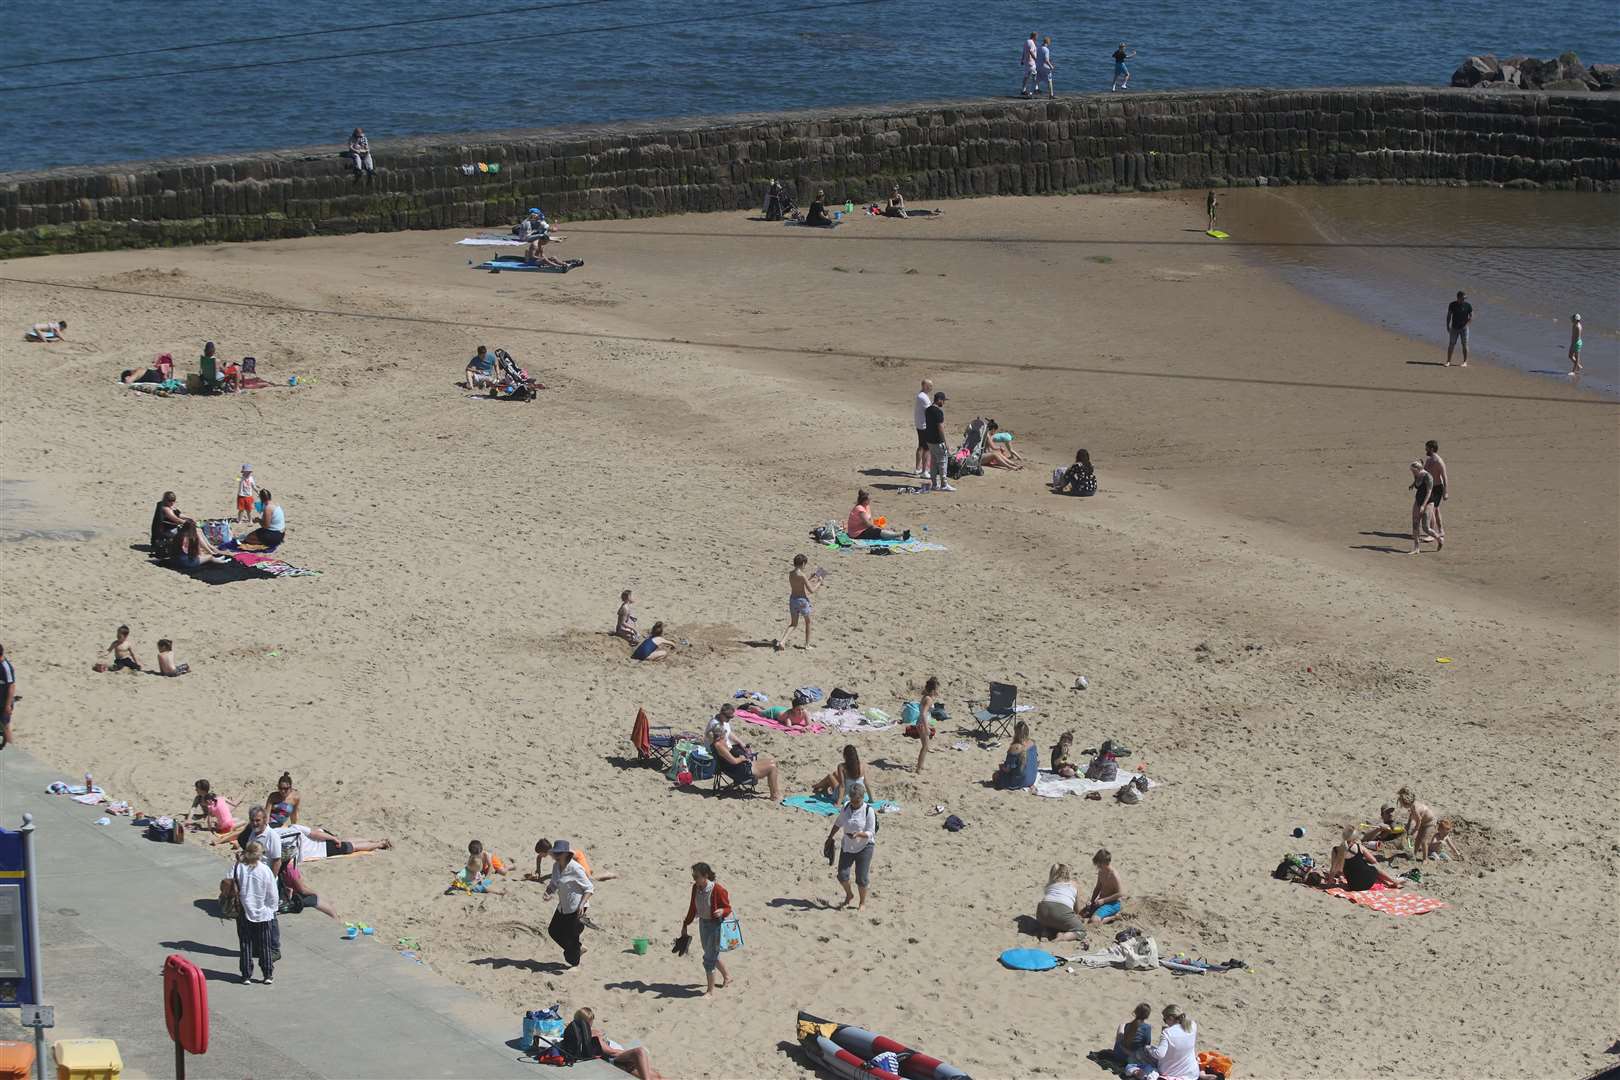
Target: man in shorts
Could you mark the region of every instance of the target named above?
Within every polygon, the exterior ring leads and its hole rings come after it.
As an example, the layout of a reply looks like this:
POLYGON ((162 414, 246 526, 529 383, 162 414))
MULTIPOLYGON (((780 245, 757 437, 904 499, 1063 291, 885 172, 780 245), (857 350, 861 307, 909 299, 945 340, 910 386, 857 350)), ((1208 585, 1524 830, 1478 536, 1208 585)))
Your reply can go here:
POLYGON ((920 392, 914 397, 914 424, 917 436, 917 446, 914 476, 921 478, 928 475, 929 461, 928 445, 926 439, 926 410, 932 402, 933 384, 930 379, 922 379, 920 392))
POLYGON ((1454 349, 1460 341, 1462 348, 1462 362, 1460 366, 1467 367, 1469 355, 1469 328, 1472 318, 1472 306, 1467 302, 1465 292, 1459 291, 1456 295, 1456 300, 1449 304, 1447 312, 1448 347, 1445 366, 1451 366, 1454 349))
POLYGON ((809 558, 805 555, 799 554, 794 557, 789 575, 790 595, 789 605, 790 621, 782 637, 773 642, 773 647, 779 651, 785 648, 788 634, 797 626, 802 616, 804 622, 805 648, 810 648, 811 618, 813 607, 810 596, 823 581, 822 573, 807 574, 805 570, 809 558))

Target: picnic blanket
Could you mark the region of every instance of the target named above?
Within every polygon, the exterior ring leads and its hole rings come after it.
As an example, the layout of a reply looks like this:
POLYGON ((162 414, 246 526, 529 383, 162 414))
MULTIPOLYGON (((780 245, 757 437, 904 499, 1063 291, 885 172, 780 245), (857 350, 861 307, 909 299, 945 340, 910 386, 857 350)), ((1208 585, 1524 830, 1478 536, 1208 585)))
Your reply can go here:
MULTIPOLYGON (((828 796, 819 794, 789 795, 782 804, 821 816, 835 816, 840 810, 828 796)), ((878 812, 885 812, 886 808, 900 809, 897 803, 887 800, 876 799, 871 801, 870 805, 878 812)))
POLYGON ((810 715, 811 722, 846 733, 883 731, 898 726, 897 722, 876 723, 858 710, 840 709, 829 709, 820 710, 810 715))
MULTIPOLYGON (((1043 768, 1038 774, 1033 790, 1036 795, 1048 798, 1061 798, 1071 795, 1082 795, 1092 792, 1106 793, 1116 791, 1130 782, 1136 774, 1121 770, 1114 780, 1104 781, 1087 779, 1081 775, 1068 780, 1043 768)), ((1148 782, 1150 790, 1157 785, 1150 778, 1148 782)))
POLYGON ((784 724, 777 720, 744 710, 739 710, 734 715, 745 722, 790 735, 819 734, 826 732, 827 728, 813 720, 808 727, 791 726, 784 724))
POLYGON ((278 577, 319 576, 320 571, 297 567, 263 553, 243 550, 231 552, 231 559, 241 566, 267 576, 278 577))
POLYGON ((1425 897, 1404 889, 1391 889, 1379 882, 1374 884, 1370 890, 1352 891, 1337 887, 1328 888, 1323 891, 1361 906, 1393 916, 1402 917, 1425 914, 1446 907, 1446 903, 1435 898, 1425 897))

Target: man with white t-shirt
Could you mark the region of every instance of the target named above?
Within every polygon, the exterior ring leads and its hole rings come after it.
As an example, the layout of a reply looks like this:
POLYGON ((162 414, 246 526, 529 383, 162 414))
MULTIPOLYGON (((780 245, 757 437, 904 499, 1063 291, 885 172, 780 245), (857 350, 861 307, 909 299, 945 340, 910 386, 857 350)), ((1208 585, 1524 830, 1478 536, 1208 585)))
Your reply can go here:
POLYGON ((922 379, 920 392, 914 397, 914 424, 917 434, 917 449, 914 475, 920 478, 929 475, 929 453, 924 431, 927 425, 926 410, 932 404, 933 384, 930 379, 922 379))

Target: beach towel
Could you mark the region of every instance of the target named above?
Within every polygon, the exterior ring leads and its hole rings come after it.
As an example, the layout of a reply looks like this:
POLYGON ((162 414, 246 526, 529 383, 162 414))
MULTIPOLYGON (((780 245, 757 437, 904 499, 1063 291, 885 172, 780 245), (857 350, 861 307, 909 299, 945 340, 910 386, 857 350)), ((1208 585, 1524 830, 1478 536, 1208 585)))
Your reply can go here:
POLYGON ((1404 890, 1391 889, 1381 883, 1375 883, 1369 891, 1351 891, 1336 887, 1321 890, 1329 894, 1340 897, 1358 905, 1393 916, 1402 917, 1424 914, 1438 910, 1448 905, 1443 901, 1404 890))
POLYGON ((808 727, 791 726, 782 723, 776 719, 764 716, 745 710, 740 710, 735 713, 736 717, 746 722, 772 730, 791 735, 818 734, 823 733, 828 729, 820 724, 812 721, 808 727))
MULTIPOLYGON (((1065 779, 1050 771, 1042 769, 1034 785, 1034 794, 1048 798, 1061 798, 1072 795, 1082 795, 1092 792, 1106 793, 1118 790, 1128 784, 1136 774, 1121 772, 1112 780, 1091 780, 1081 776, 1065 779)), ((1149 790, 1156 786, 1155 782, 1149 779, 1149 790)))
POLYGON ((477 236, 464 238, 456 242, 462 246, 498 246, 502 247, 511 246, 521 247, 526 245, 527 241, 521 240, 513 236, 502 237, 498 236, 477 236))
POLYGON ((887 730, 898 725, 891 721, 881 722, 873 720, 858 710, 848 709, 823 709, 809 715, 809 719, 814 723, 846 733, 857 732, 875 732, 887 730))
MULTIPOLYGON (((784 805, 799 809, 821 816, 835 816, 840 808, 835 805, 830 796, 819 794, 790 795, 782 801, 784 805)), ((899 809, 899 805, 891 801, 879 799, 870 801, 869 805, 877 812, 887 812, 888 808, 899 809)))
MULTIPOLYGON (((948 550, 945 545, 913 539, 907 540, 851 540, 848 545, 853 548, 884 548, 892 551, 913 552, 943 551, 948 550)), ((842 546, 835 543, 831 546, 842 546)))
POLYGON ((250 551, 236 551, 231 553, 231 559, 239 565, 270 577, 319 576, 320 571, 297 567, 271 557, 266 553, 250 551))

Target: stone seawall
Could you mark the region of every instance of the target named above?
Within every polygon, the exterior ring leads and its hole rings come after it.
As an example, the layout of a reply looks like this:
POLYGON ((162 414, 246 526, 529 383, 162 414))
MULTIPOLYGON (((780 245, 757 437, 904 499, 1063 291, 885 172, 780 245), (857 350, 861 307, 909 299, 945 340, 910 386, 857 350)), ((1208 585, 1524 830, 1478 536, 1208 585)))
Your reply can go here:
POLYGON ((770 177, 783 178, 802 204, 820 186, 833 202, 878 200, 898 181, 910 199, 1280 183, 1406 182, 1479 184, 1620 192, 1620 98, 1591 94, 1382 88, 1093 95, 1042 101, 975 101, 392 140, 372 144, 379 172, 372 182, 357 181, 336 147, 0 174, 0 257, 368 231, 507 226, 532 204, 557 219, 734 210, 758 206, 770 177), (497 163, 499 172, 463 171, 476 162, 497 163))

